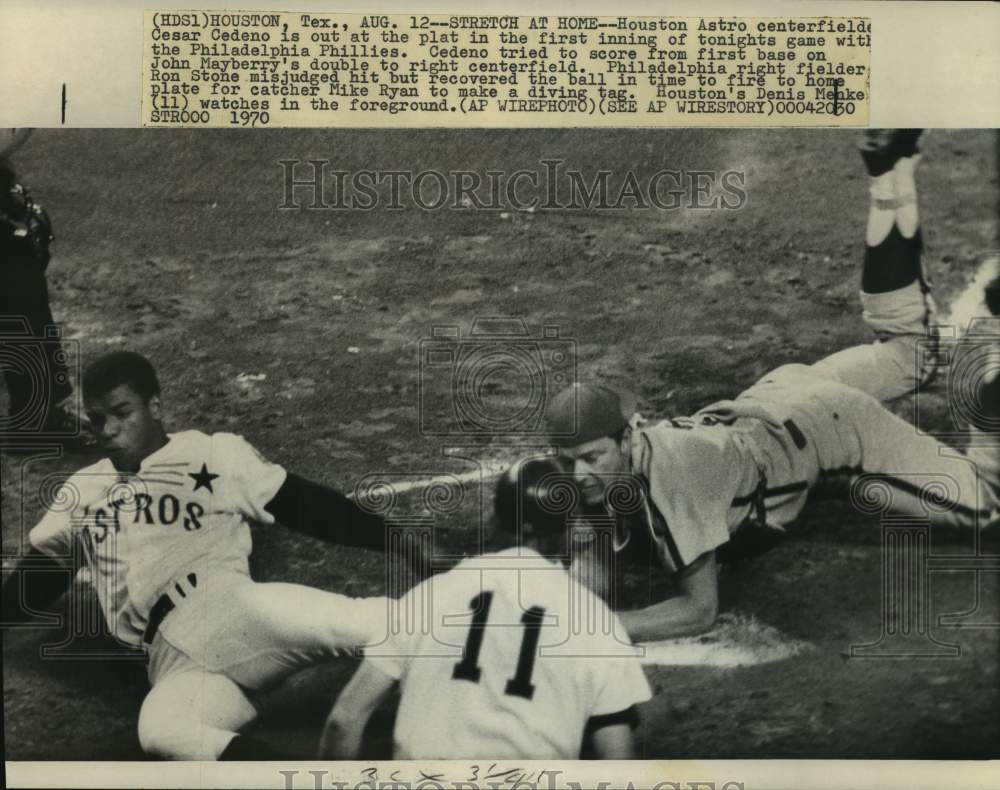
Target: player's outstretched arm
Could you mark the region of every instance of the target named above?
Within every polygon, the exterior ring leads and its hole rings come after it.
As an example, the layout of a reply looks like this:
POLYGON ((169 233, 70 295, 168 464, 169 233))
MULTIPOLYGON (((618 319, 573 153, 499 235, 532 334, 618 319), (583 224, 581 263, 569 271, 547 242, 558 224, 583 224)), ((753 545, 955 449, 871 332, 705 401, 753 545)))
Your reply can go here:
POLYGON ((638 610, 620 612, 619 617, 632 641, 649 641, 698 634, 709 630, 715 623, 718 612, 718 588, 717 565, 714 551, 704 553, 680 573, 678 580, 679 594, 660 603, 638 610))
POLYGON ((4 582, 2 590, 2 612, 0 616, 3 626, 29 624, 36 618, 30 612, 45 612, 70 588, 74 575, 63 565, 32 546, 27 556, 22 559, 4 582))
POLYGON ((380 517, 366 512, 340 492, 326 486, 289 472, 283 484, 265 508, 277 520, 289 528, 327 542, 384 551, 387 544, 385 523, 380 517))
POLYGON ((326 721, 320 740, 318 759, 351 760, 360 758, 363 732, 372 714, 397 682, 368 661, 364 661, 337 699, 326 721))

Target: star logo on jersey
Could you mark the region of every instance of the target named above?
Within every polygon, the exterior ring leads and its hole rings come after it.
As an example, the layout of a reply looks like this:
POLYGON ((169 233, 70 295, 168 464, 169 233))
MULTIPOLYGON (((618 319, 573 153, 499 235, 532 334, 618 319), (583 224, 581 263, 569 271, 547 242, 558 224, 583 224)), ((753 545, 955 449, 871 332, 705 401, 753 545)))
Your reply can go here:
POLYGON ((188 476, 192 478, 195 482, 194 489, 195 492, 201 488, 206 488, 209 492, 214 494, 214 490, 211 482, 219 477, 217 474, 211 473, 207 470, 207 465, 203 463, 201 469, 198 473, 188 473, 188 476))

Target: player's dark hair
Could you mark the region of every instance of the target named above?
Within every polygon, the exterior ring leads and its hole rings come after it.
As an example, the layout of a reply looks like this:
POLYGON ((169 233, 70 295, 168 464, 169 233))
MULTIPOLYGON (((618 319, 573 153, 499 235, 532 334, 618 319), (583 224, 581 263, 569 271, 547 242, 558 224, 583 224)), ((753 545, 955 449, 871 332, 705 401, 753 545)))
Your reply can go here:
POLYGON ((84 398, 94 398, 99 397, 122 385, 127 385, 147 402, 152 396, 160 394, 160 388, 155 370, 151 362, 144 356, 138 353, 129 351, 114 351, 102 355, 90 363, 83 374, 82 387, 84 398))
POLYGON ((511 466, 497 482, 494 501, 494 511, 497 528, 522 540, 529 536, 546 545, 558 547, 553 553, 562 554, 568 527, 568 519, 580 500, 577 484, 572 475, 572 466, 567 459, 559 457, 538 457, 520 461, 511 466))

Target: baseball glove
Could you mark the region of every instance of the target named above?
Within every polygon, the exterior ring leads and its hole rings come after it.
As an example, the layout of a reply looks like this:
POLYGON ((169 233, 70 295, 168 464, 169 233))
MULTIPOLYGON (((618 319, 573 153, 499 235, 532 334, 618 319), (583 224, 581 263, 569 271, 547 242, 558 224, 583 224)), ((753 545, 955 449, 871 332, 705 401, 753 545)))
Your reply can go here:
POLYGON ((51 219, 41 204, 35 202, 26 188, 16 181, 13 172, 6 168, 0 167, 0 227, 0 243, 14 252, 28 255, 45 270, 50 260, 50 244, 54 238, 51 219))

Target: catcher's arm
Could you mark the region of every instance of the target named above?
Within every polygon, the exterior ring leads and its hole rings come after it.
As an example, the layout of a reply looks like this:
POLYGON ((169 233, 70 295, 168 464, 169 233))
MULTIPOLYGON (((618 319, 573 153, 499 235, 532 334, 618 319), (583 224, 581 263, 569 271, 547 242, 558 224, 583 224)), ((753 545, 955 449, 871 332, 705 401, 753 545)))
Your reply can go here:
POLYGON ((71 587, 74 576, 70 569, 32 546, 28 553, 7 577, 2 587, 2 627, 30 624, 36 621, 36 613, 45 612, 71 587))
POLYGON ((638 610, 620 612, 619 617, 625 629, 633 641, 649 641, 698 634, 709 630, 715 623, 718 613, 718 586, 717 565, 714 551, 709 551, 700 556, 678 574, 678 594, 657 604, 638 610))

